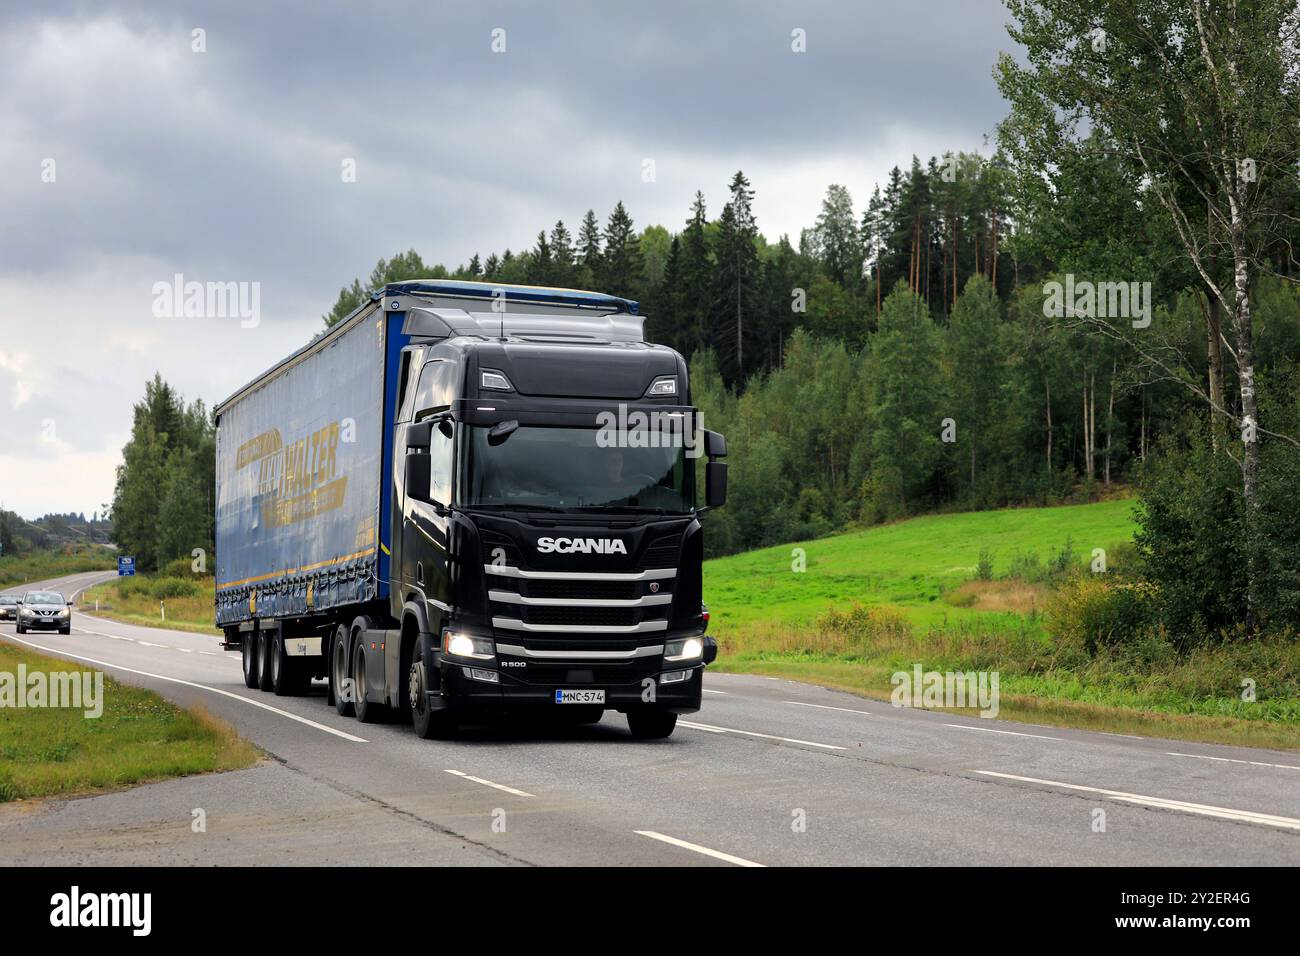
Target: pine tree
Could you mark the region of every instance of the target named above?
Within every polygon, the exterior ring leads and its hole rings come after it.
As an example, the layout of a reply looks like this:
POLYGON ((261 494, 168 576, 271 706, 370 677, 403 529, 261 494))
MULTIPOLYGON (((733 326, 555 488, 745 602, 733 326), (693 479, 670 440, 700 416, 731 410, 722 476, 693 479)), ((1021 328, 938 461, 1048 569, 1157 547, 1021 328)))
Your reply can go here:
POLYGON ((706 229, 708 225, 704 195, 697 190, 682 238, 680 273, 680 294, 679 307, 682 330, 682 345, 688 355, 705 348, 708 344, 708 322, 711 310, 712 280, 713 268, 706 229))
POLYGON ((730 198, 718 223, 717 266, 713 276, 713 340, 724 376, 735 387, 743 384, 746 372, 745 351, 756 331, 753 327, 757 318, 757 295, 760 267, 755 243, 757 229, 752 210, 753 191, 743 173, 738 170, 730 184, 730 198))
POLYGON ((553 264, 552 269, 552 282, 557 286, 566 288, 575 286, 575 253, 571 237, 562 220, 555 223, 550 236, 550 250, 553 264))
POLYGON ((537 238, 537 246, 533 251, 527 273, 529 284, 544 286, 552 284, 554 267, 551 250, 545 231, 539 231, 537 238))
POLYGON ((828 190, 811 236, 814 253, 829 276, 848 291, 854 291, 861 278, 860 238, 852 206, 852 199, 847 187, 832 184, 828 190))
POLYGON ((600 230, 594 211, 589 209, 583 218, 578 237, 578 246, 581 268, 579 273, 582 287, 589 289, 594 288, 598 280, 602 252, 600 230))
POLYGON ((611 213, 603 235, 604 252, 601 258, 598 275, 601 291, 609 294, 635 298, 639 296, 643 282, 643 264, 639 241, 631 218, 620 200, 611 213))

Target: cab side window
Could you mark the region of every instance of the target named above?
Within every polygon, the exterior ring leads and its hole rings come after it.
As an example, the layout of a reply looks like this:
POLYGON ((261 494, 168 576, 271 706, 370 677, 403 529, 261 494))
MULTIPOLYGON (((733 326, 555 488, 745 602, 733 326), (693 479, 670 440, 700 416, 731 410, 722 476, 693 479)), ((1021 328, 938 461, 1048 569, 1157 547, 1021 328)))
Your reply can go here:
POLYGON ((433 428, 430 441, 430 496, 433 501, 446 505, 451 503, 451 486, 453 455, 453 439, 444 435, 440 428, 433 428))
POLYGON ((451 381, 454 370, 453 363, 443 360, 431 360, 425 364, 421 371, 415 393, 412 414, 416 415, 431 410, 443 410, 451 405, 451 381))

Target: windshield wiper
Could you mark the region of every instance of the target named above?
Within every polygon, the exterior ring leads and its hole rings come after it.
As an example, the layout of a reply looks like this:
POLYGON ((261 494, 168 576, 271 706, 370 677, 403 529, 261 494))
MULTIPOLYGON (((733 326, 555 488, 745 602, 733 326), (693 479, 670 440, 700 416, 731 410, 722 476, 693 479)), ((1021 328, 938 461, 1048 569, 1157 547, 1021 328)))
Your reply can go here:
POLYGON ((502 510, 529 511, 564 513, 570 509, 550 505, 536 504, 506 503, 485 503, 468 507, 474 508, 489 508, 502 510))

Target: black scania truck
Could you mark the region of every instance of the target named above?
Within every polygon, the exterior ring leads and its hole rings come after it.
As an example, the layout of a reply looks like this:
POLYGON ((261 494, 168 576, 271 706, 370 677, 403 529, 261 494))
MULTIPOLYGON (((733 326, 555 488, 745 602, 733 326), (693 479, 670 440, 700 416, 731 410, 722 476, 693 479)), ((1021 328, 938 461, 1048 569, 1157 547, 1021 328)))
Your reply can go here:
POLYGON ((702 514, 726 500, 725 440, 701 428, 681 355, 645 339, 636 301, 589 292, 444 280, 391 282, 351 315, 217 406, 216 619, 229 650, 241 649, 246 684, 282 695, 306 692, 312 678, 327 678, 331 705, 366 722, 388 708, 407 712, 421 737, 447 736, 485 712, 544 708, 579 721, 598 720, 607 708, 624 713, 634 737, 668 737, 679 715, 699 710, 703 669, 716 655, 702 593, 702 514), (705 489, 697 496, 697 460, 704 455, 705 489))

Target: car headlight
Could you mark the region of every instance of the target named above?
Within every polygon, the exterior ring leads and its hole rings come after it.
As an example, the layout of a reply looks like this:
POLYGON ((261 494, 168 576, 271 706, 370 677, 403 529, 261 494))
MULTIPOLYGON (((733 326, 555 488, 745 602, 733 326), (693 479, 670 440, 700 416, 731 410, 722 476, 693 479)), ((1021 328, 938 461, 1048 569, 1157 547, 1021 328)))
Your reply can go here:
POLYGON ((22 608, 19 613, 23 616, 30 617, 34 617, 36 613, 31 610, 26 608, 22 608))
POLYGON ((677 661, 692 660, 702 658, 704 646, 701 638, 691 637, 666 642, 664 650, 664 661, 677 661))
POLYGON ((495 649, 494 642, 489 638, 479 637, 446 629, 443 634, 443 648, 445 653, 458 657, 482 660, 489 660, 495 657, 495 649))
POLYGON ((59 611, 57 616, 62 617, 68 617, 70 614, 70 608, 64 607, 59 611))

